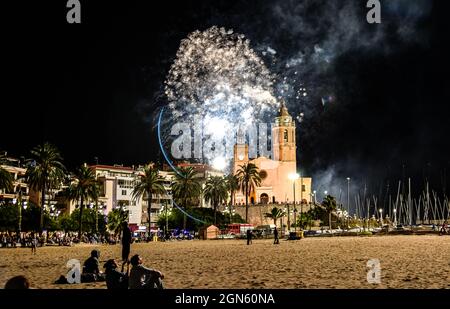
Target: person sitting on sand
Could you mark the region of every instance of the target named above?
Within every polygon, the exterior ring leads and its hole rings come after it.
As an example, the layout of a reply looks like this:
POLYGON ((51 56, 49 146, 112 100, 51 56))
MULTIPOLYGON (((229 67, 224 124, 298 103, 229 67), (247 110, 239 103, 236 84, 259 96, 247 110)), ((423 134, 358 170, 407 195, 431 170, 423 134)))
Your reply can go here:
POLYGON ((30 285, 30 284, 27 278, 21 275, 20 276, 16 276, 12 278, 7 281, 4 288, 7 289, 29 289, 30 285))
POLYGON ((439 233, 442 234, 447 234, 447 229, 448 221, 445 221, 442 225, 442 226, 439 233))
POLYGON ((113 259, 109 259, 104 265, 106 277, 106 282, 108 290, 109 289, 128 289, 128 280, 129 266, 129 262, 127 265, 127 272, 125 273, 117 271, 118 266, 115 260, 113 259))
POLYGON ((91 256, 84 262, 83 266, 83 270, 81 276, 81 282, 85 282, 104 281, 105 277, 103 273, 100 272, 99 267, 99 263, 100 251, 98 250, 92 250, 91 252, 91 256))
POLYGON ((164 279, 164 275, 160 271, 147 268, 142 265, 142 258, 138 255, 134 255, 130 260, 132 267, 129 277, 129 289, 162 289, 164 288, 163 284, 162 279, 164 279))

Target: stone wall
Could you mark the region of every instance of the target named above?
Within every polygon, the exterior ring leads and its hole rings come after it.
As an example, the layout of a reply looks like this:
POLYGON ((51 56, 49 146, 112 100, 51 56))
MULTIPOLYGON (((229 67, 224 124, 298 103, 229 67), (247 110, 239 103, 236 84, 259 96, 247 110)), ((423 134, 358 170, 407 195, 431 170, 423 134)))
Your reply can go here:
MULTIPOLYGON (((286 208, 286 214, 283 218, 283 224, 287 225, 287 210, 288 208, 286 204, 267 204, 265 205, 259 204, 257 205, 249 205, 248 213, 249 219, 249 223, 255 225, 255 226, 273 224, 273 220, 270 218, 266 218, 265 215, 266 213, 270 213, 273 208, 276 207, 284 209, 286 208)), ((245 205, 243 206, 233 206, 233 210, 236 210, 236 214, 239 214, 245 221, 245 205)), ((291 212, 290 219, 292 225, 294 222, 293 205, 289 205, 289 209, 291 212)), ((310 209, 310 205, 303 205, 303 212, 306 212, 310 209)), ((301 205, 296 205, 297 209, 297 217, 300 213, 301 205)), ((277 225, 280 226, 281 223, 279 218, 277 225)), ((219 210, 223 211, 224 207, 219 210)))

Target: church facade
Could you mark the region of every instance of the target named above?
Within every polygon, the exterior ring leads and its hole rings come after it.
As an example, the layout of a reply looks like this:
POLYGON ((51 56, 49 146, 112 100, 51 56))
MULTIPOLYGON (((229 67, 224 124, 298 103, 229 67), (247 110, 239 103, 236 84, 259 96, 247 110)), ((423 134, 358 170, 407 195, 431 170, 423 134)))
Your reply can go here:
MULTIPOLYGON (((256 188, 249 197, 249 204, 294 204, 300 204, 302 200, 304 204, 311 202, 311 193, 312 179, 303 175, 297 171, 296 150, 296 129, 295 122, 289 113, 284 103, 282 103, 278 116, 272 126, 271 132, 272 136, 272 158, 261 157, 253 158, 249 158, 249 147, 241 138, 234 146, 234 150, 233 173, 236 174, 240 167, 247 163, 252 163, 257 166, 262 180, 260 186, 256 188)), ((245 197, 241 192, 237 192, 235 198, 236 204, 245 204, 245 197)))

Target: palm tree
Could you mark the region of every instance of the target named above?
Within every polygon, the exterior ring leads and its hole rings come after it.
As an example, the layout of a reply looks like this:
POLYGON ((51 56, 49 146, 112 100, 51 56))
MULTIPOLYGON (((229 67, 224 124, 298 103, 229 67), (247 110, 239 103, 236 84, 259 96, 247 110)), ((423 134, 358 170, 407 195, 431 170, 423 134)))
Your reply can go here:
POLYGON ((216 176, 210 176, 206 182, 205 187, 203 190, 206 203, 210 201, 213 206, 214 212, 214 224, 216 225, 217 221, 216 214, 219 204, 226 201, 228 197, 228 191, 227 182, 224 177, 216 176))
POLYGON ((65 168, 62 162, 62 158, 58 149, 50 143, 45 143, 42 145, 36 146, 31 152, 31 158, 30 163, 27 169, 26 176, 27 181, 31 189, 41 192, 41 195, 40 224, 39 225, 41 234, 43 229, 43 223, 45 202, 46 194, 52 189, 59 187, 60 183, 64 177, 65 168))
POLYGON ((277 222, 279 218, 282 218, 285 214, 283 210, 279 208, 275 207, 273 207, 270 213, 266 213, 265 216, 266 218, 270 218, 273 219, 275 226, 277 226, 277 222))
POLYGON ((128 219, 128 211, 126 211, 121 208, 114 208, 108 215, 108 222, 107 226, 108 230, 114 233, 114 235, 120 235, 120 234, 122 230, 122 223, 128 219))
POLYGON ((261 182, 261 178, 259 174, 258 167, 252 163, 248 163, 238 167, 241 167, 237 172, 236 176, 237 176, 240 189, 245 194, 246 202, 246 215, 245 220, 248 224, 248 197, 255 189, 255 188, 259 186, 261 182))
MULTIPOLYGON (((202 187, 199 179, 196 172, 193 167, 186 167, 188 168, 181 167, 176 174, 174 181, 172 185, 173 196, 177 202, 181 202, 183 206, 186 210, 188 206, 188 202, 198 198, 202 192, 202 187)), ((186 215, 184 215, 183 225, 183 229, 187 228, 186 227, 186 215)))
POLYGON ((235 193, 238 189, 239 191, 239 182, 237 176, 231 174, 226 177, 226 178, 228 190, 230 193, 230 204, 233 205, 235 201, 234 199, 235 197, 235 193))
POLYGON ((313 214, 310 209, 310 211, 309 211, 305 213, 301 213, 298 217, 297 221, 298 222, 294 223, 302 229, 309 226, 309 229, 311 229, 312 225, 313 218, 313 214))
POLYGON ((80 200, 79 223, 79 228, 78 237, 81 237, 82 229, 82 219, 84 204, 88 199, 96 199, 98 195, 97 192, 97 183, 94 171, 85 164, 84 164, 78 169, 77 169, 74 175, 74 180, 68 188, 67 191, 68 198, 72 201, 76 201, 80 200))
POLYGON ((331 231, 331 220, 332 212, 334 212, 337 208, 337 204, 335 199, 333 196, 327 195, 324 200, 323 199, 322 205, 325 209, 328 215, 329 223, 329 228, 331 231))
POLYGON ((9 192, 13 190, 13 178, 9 172, 5 169, 1 167, 1 165, 6 163, 6 157, 4 154, 0 154, 0 190, 4 190, 7 192, 9 192))
POLYGON ((150 231, 151 217, 151 213, 152 201, 153 195, 161 195, 165 193, 164 183, 164 178, 160 176, 157 168, 155 168, 153 163, 150 163, 144 166, 143 173, 139 175, 139 179, 135 182, 132 195, 134 200, 139 200, 142 196, 147 195, 147 206, 149 233, 150 231))
POLYGON ((88 197, 89 195, 94 202, 95 206, 95 231, 97 234, 98 230, 98 202, 100 195, 100 188, 101 184, 99 180, 98 180, 89 188, 88 197))

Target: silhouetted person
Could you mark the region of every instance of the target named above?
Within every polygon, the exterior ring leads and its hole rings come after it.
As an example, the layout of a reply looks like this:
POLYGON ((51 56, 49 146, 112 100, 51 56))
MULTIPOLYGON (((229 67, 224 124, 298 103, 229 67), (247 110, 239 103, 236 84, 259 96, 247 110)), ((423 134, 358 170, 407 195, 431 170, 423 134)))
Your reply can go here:
POLYGON ((277 227, 275 227, 273 232, 274 234, 274 244, 279 244, 279 240, 277 227))
POLYGON ((37 247, 38 241, 38 237, 37 239, 36 233, 33 232, 31 236, 31 245, 32 253, 36 254, 37 247))
POLYGON ((442 225, 442 226, 439 232, 441 234, 439 235, 444 234, 448 233, 447 232, 447 229, 448 221, 445 221, 442 225))
POLYGON ((127 268, 127 272, 125 273, 117 271, 118 266, 115 260, 113 259, 109 259, 104 265, 106 277, 106 282, 108 290, 109 289, 128 289, 128 275, 129 267, 127 268))
POLYGON ((162 289, 164 288, 163 284, 162 279, 164 279, 164 275, 160 271, 147 268, 142 265, 142 260, 139 255, 135 255, 129 260, 133 267, 130 272, 129 279, 129 289, 162 289))
POLYGON ((131 235, 131 231, 129 227, 128 226, 128 221, 127 223, 126 221, 122 223, 122 262, 123 260, 122 267, 122 272, 124 271, 124 267, 127 262, 128 265, 129 261, 129 258, 131 242, 132 238, 131 235))
POLYGON ((97 274, 100 272, 99 267, 99 263, 100 251, 98 250, 92 250, 91 252, 91 256, 84 262, 83 269, 82 273, 90 273, 97 274))
POLYGON ((253 235, 251 230, 249 229, 248 228, 246 233, 247 237, 247 245, 250 245, 252 242, 252 237, 253 235))
POLYGON ((83 266, 83 270, 81 276, 81 282, 85 282, 104 281, 105 277, 105 275, 104 274, 100 272, 99 265, 100 250, 92 250, 91 252, 91 256, 84 262, 83 266))
POLYGON ((30 284, 27 278, 21 275, 20 276, 16 276, 12 278, 7 281, 4 288, 7 289, 29 289, 30 285, 30 284))

